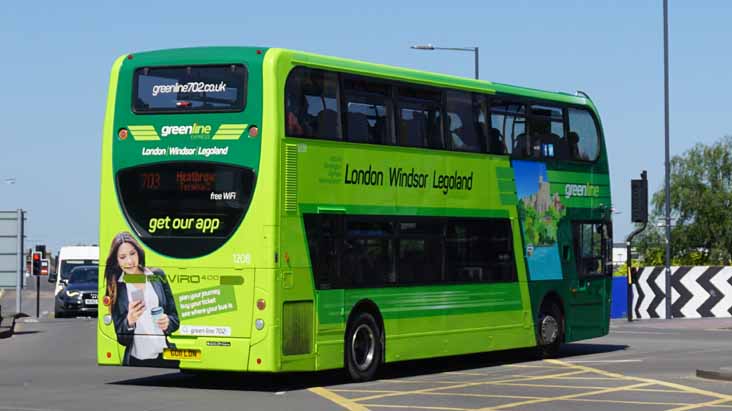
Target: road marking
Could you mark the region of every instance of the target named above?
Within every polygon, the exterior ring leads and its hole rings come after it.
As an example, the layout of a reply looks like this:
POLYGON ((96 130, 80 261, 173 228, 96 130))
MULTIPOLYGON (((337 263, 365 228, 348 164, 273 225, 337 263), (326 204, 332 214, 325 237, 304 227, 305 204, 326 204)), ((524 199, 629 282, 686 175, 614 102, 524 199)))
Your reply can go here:
MULTIPOLYGON (((459 397, 493 398, 523 399, 539 399, 544 397, 531 396, 511 395, 489 394, 460 393, 445 392, 422 392, 415 395, 436 396, 459 397)), ((334 392, 385 392, 383 393, 392 392, 396 393, 397 391, 362 390, 337 389, 333 389, 334 392)), ((686 405, 684 404, 672 404, 675 405, 686 405)))
POLYGON ((615 387, 597 386, 582 386, 570 385, 548 384, 539 384, 517 383, 498 383, 490 385, 512 386, 523 387, 549 388, 570 389, 582 389, 593 390, 611 388, 615 387))
POLYGON ((496 410, 517 407, 517 406, 530 405, 561 400, 565 400, 588 396, 592 396, 621 391, 634 388, 640 388, 646 386, 653 385, 653 383, 646 382, 636 384, 610 388, 581 393, 565 395, 556 397, 533 400, 511 403, 493 407, 483 408, 476 411, 481 411, 496 410))
POLYGON ((382 390, 360 389, 338 388, 340 389, 330 389, 329 391, 333 392, 360 393, 395 393, 400 391, 390 390, 382 390))
MULTIPOLYGON (((424 378, 418 378, 406 380, 404 379, 395 379, 383 380, 377 381, 380 383, 405 384, 422 384, 426 383, 447 384, 457 384, 482 382, 486 382, 502 380, 508 378, 515 379, 521 381, 526 378, 541 376, 545 374, 500 374, 507 371, 505 370, 500 370, 493 373, 460 373, 460 375, 466 375, 486 377, 490 377, 494 379, 480 380, 443 380, 424 378)), ((438 377, 444 374, 454 374, 451 372, 449 373, 435 374, 434 377, 438 377)), ((553 368, 566 370, 566 367, 564 368, 553 367, 553 368)))
POLYGON ((576 402, 616 404, 626 405, 675 407, 668 411, 686 411, 709 407, 731 408, 732 396, 680 384, 653 379, 626 375, 585 366, 579 363, 616 363, 639 362, 643 360, 632 360, 598 361, 577 361, 545 360, 552 367, 540 367, 532 366, 523 368, 553 368, 564 372, 539 375, 492 375, 488 373, 448 372, 444 374, 494 377, 480 381, 468 381, 392 380, 378 381, 374 383, 395 383, 438 384, 443 383, 449 385, 406 391, 382 390, 357 388, 351 389, 345 388, 329 390, 321 387, 311 388, 310 391, 351 411, 367 411, 369 407, 408 409, 419 409, 439 411, 495 411, 530 405, 557 402, 576 402), (391 404, 364 402, 380 399, 407 395, 473 398, 497 398, 513 400, 514 402, 482 408, 478 410, 446 406, 391 404), (475 386, 512 386, 546 388, 557 388, 585 390, 582 392, 551 397, 540 396, 488 394, 453 392, 447 391, 475 386), (599 395, 626 391, 640 391, 698 395, 708 397, 700 403, 654 401, 641 401, 586 398, 599 395), (615 387, 581 386, 554 384, 542 384, 543 380, 550 383, 552 379, 576 380, 580 379, 626 381, 624 385, 615 387), (350 399, 340 396, 336 392, 360 393, 366 396, 350 399), (654 385, 666 388, 649 388, 654 385))
POLYGON ((435 410, 456 411, 475 411, 468 408, 444 407, 428 406, 406 405, 377 404, 366 404, 367 406, 383 408, 396 408, 419 409, 435 410))
MULTIPOLYGON (((581 402, 632 405, 643 405, 674 406, 678 407, 693 406, 695 407, 701 404, 695 404, 675 402, 651 401, 614 400, 608 399, 572 398, 555 398, 551 401, 581 402)), ((424 392, 417 395, 452 397, 485 398, 490 398, 536 400, 546 399, 545 397, 533 396, 508 395, 490 394, 460 393, 446 392, 424 392)), ((333 392, 370 393, 388 393, 397 391, 373 390, 351 389, 332 389, 333 392)), ((410 406, 410 408, 416 408, 453 410, 456 408, 424 407, 417 405, 410 406)), ((394 405, 368 403, 369 404, 362 404, 366 406, 388 408, 394 405)), ((732 408, 732 406, 726 405, 718 405, 719 403, 715 401, 712 405, 716 405, 721 408, 732 408)), ((662 392, 677 393, 681 391, 669 390, 657 390, 662 392)), ((636 388, 631 391, 653 390, 649 389, 636 388)), ((405 404, 396 408, 407 407, 405 404)), ((705 405, 711 405, 707 403, 702 403, 705 405)), ((605 387, 599 387, 604 389, 605 387)))
POLYGON ((671 388, 690 393, 723 399, 728 401, 732 401, 732 396, 727 395, 711 391, 696 388, 679 384, 659 380, 625 375, 602 370, 558 360, 544 360, 550 363, 567 366, 579 370, 583 370, 587 372, 592 372, 629 381, 637 381, 646 382, 671 388))
POLYGON ((335 403, 351 411, 368 411, 368 408, 353 401, 339 395, 331 391, 321 387, 317 387, 313 388, 310 388, 309 391, 314 393, 335 403))
POLYGON ((512 382, 527 381, 551 378, 557 376, 565 376, 581 374, 588 372, 583 370, 578 370, 550 375, 545 375, 530 377, 525 377, 516 379, 485 381, 476 381, 459 384, 417 390, 394 393, 355 398, 351 401, 358 402, 389 397, 409 395, 427 392, 439 391, 451 389, 462 388, 496 383, 501 382, 512 382))
POLYGON ((555 379, 577 380, 601 380, 612 381, 616 380, 615 378, 607 377, 598 377, 578 376, 571 376, 569 377, 556 377, 555 379))
POLYGON ((729 399, 719 399, 717 400, 711 401, 703 403, 687 405, 682 407, 676 408, 667 411, 684 411, 705 407, 719 405, 729 401, 729 399))
POLYGON ((564 367, 560 367, 543 365, 532 365, 518 364, 514 364, 512 365, 508 365, 508 367, 519 368, 535 368, 554 369, 558 369, 556 370, 564 369, 564 367))
POLYGON ((688 403, 660 402, 652 401, 640 401, 618 400, 593 399, 583 398, 576 398, 574 399, 563 399, 560 401, 579 402, 608 403, 613 404, 643 405, 660 405, 675 406, 679 406, 692 405, 688 403))
POLYGON ((623 359, 621 360, 584 360, 568 361, 569 364, 596 363, 629 363, 642 362, 645 360, 641 359, 623 359))

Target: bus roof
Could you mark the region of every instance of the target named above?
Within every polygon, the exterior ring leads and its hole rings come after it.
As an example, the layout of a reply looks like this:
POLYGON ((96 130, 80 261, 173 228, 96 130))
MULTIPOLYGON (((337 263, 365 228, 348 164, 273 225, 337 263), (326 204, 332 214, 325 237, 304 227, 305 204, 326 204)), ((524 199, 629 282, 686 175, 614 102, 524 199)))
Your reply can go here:
POLYGON ((434 86, 459 88, 467 90, 492 94, 497 92, 539 99, 593 107, 592 101, 583 93, 574 94, 563 92, 553 92, 542 90, 456 76, 367 62, 284 49, 270 49, 268 53, 278 53, 291 58, 294 64, 300 64, 316 68, 331 69, 359 74, 420 83, 434 86))
POLYGON ((324 55, 288 49, 247 46, 239 47, 199 47, 157 50, 134 53, 136 55, 154 55, 175 60, 184 60, 186 55, 215 53, 217 55, 248 53, 252 52, 265 53, 271 58, 281 58, 290 59, 293 64, 325 69, 330 69, 357 74, 380 77, 388 79, 415 82, 440 87, 449 87, 490 94, 501 93, 522 96, 530 98, 587 106, 597 111, 589 97, 584 93, 555 92, 511 85, 419 70, 324 55))

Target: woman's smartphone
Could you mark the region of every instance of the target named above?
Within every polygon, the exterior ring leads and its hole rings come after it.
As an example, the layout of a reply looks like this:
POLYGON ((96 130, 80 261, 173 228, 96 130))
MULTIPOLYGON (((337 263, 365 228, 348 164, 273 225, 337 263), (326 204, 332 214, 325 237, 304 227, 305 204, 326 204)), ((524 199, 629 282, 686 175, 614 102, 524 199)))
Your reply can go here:
POLYGON ((132 302, 142 301, 144 299, 144 295, 142 290, 136 289, 131 292, 132 302))

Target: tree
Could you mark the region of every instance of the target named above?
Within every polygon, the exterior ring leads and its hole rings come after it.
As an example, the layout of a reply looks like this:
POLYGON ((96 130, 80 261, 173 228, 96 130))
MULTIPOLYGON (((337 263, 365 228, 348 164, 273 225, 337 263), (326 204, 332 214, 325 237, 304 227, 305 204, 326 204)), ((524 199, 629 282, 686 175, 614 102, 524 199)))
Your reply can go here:
MULTIPOLYGON (((671 161, 671 179, 670 183, 671 215, 674 222, 671 235, 671 253, 674 264, 693 265, 726 265, 732 263, 732 136, 727 136, 709 146, 699 143, 681 155, 673 157, 671 161)), ((652 223, 639 240, 638 247, 644 257, 644 263, 663 264, 665 252, 664 247, 664 227, 657 227, 652 223)), ((652 221, 664 222, 665 190, 661 189, 654 194, 652 200, 652 221)))

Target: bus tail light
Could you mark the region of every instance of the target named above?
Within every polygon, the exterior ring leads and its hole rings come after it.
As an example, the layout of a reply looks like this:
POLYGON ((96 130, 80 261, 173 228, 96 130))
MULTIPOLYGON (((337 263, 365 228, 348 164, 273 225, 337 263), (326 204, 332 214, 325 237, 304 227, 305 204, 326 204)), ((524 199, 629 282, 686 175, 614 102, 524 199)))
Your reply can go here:
POLYGON ((261 311, 265 309, 266 307, 266 303, 264 299, 258 299, 256 303, 256 307, 261 311))
POLYGON ((257 319, 255 322, 255 326, 257 330, 261 331, 264 327, 264 321, 261 319, 257 319))
POLYGON ((125 128, 121 128, 118 132, 118 136, 120 140, 126 140, 129 134, 128 130, 125 128))
POLYGON ((258 127, 255 125, 254 125, 249 128, 249 136, 252 138, 254 138, 258 136, 258 127))

